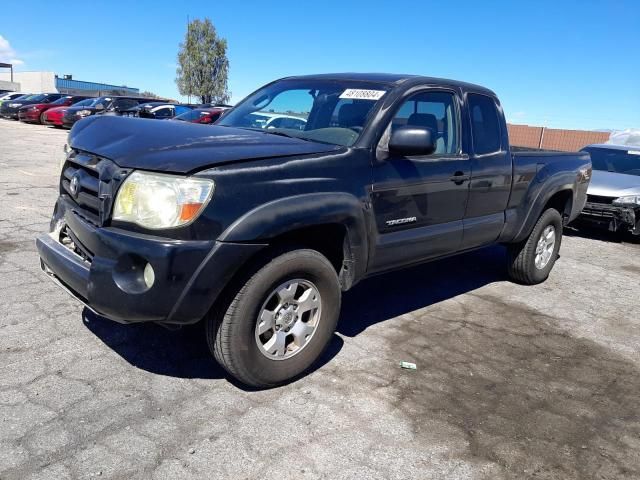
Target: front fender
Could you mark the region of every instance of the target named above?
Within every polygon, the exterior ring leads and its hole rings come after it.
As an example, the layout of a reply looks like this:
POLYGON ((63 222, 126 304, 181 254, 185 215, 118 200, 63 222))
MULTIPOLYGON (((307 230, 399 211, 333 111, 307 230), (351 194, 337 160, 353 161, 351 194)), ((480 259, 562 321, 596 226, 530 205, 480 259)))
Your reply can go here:
POLYGON ((354 195, 340 192, 321 192, 293 196, 274 200, 249 211, 233 223, 220 235, 219 240, 225 242, 264 242, 283 234, 299 229, 326 224, 340 224, 346 228, 348 244, 354 267, 354 278, 359 279, 365 274, 368 257, 368 241, 363 204, 354 195))

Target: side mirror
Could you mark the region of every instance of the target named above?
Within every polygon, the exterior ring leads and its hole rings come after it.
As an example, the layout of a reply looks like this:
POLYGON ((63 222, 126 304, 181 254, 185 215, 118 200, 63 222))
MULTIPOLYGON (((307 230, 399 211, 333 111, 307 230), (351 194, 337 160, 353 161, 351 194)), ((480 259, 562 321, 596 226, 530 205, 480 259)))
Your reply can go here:
POLYGON ((405 156, 430 155, 435 151, 436 147, 434 140, 432 129, 426 127, 412 126, 400 126, 393 130, 389 143, 389 151, 394 154, 405 156))
POLYGON ((99 111, 104 110, 105 107, 104 106, 102 103, 97 103, 99 104, 95 105, 95 109, 99 111))

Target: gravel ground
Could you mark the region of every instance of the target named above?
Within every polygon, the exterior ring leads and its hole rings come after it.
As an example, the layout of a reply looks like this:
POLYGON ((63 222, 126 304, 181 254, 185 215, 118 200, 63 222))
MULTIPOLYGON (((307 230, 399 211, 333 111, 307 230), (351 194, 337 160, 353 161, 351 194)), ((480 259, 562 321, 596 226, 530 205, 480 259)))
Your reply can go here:
POLYGON ((503 248, 494 247, 365 281, 345 296, 340 326, 327 354, 312 373, 291 385, 267 391, 248 391, 230 381, 209 356, 199 326, 172 333, 154 325, 122 326, 94 316, 41 274, 33 238, 46 230, 57 193, 58 166, 67 132, 0 120, 0 479, 122 478, 131 479, 235 478, 361 479, 640 479, 640 329, 636 305, 640 294, 640 245, 605 235, 572 231, 565 235, 559 261, 547 283, 533 287, 515 285, 505 279, 503 248), (399 369, 402 360, 417 363, 417 371, 399 369))

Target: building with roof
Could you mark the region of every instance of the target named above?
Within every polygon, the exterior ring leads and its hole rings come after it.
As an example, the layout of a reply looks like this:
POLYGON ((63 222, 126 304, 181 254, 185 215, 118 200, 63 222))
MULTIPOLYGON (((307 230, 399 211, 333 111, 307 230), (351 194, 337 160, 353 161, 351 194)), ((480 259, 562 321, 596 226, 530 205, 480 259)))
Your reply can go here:
POLYGON ((0 85, 4 84, 11 85, 7 89, 31 93, 41 93, 56 92, 68 94, 101 96, 99 95, 138 95, 140 89, 123 85, 116 85, 99 82, 92 82, 73 79, 72 75, 64 75, 60 77, 53 72, 43 71, 14 72, 11 68, 11 72, 6 72, 0 71, 0 85))

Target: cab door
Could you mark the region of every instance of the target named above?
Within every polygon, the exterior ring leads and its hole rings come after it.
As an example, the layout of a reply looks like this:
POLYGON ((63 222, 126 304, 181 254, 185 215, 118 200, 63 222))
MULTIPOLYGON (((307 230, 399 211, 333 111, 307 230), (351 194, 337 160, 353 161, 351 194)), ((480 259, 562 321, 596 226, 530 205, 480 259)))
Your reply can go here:
POLYGON ((369 267, 370 271, 380 271, 456 252, 461 246, 463 235, 463 219, 467 205, 470 173, 470 162, 468 156, 462 154, 460 143, 460 98, 456 91, 428 89, 410 95, 403 102, 390 123, 378 146, 379 151, 387 152, 386 159, 374 163, 371 199, 376 225, 376 241, 369 267), (426 127, 432 130, 432 137, 436 139, 436 149, 434 153, 424 156, 402 157, 388 153, 388 141, 393 129, 403 125, 426 127))

